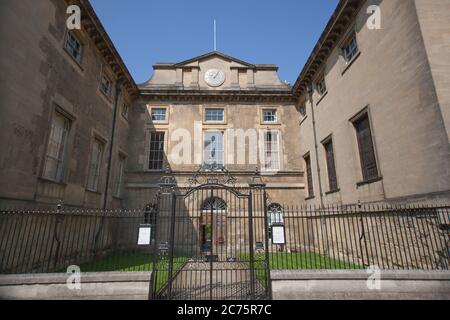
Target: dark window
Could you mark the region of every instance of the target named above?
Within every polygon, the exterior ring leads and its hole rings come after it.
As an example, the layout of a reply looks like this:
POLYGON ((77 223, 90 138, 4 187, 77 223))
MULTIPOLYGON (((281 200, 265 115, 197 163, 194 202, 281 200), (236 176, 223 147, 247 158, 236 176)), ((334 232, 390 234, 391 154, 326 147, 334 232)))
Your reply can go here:
POLYGON ((67 35, 66 44, 65 42, 65 47, 68 52, 76 61, 80 63, 81 61, 82 46, 78 40, 73 34, 69 32, 67 35))
POLYGON ((334 155, 333 144, 331 139, 325 143, 324 144, 325 151, 326 153, 327 169, 328 173, 329 187, 330 191, 334 191, 338 189, 338 186, 336 172, 334 155))
POLYGON ((356 131, 359 150, 362 172, 363 177, 364 181, 370 180, 378 177, 378 172, 376 160, 373 143, 370 125, 369 119, 367 113, 354 122, 354 124, 356 131))
POLYGON ((323 96, 327 91, 325 80, 325 78, 321 78, 321 79, 317 84, 317 90, 320 96, 323 96))
POLYGON ((124 118, 128 120, 129 114, 129 107, 126 103, 125 105, 124 103, 122 111, 122 115, 124 118))
POLYGON ((347 44, 344 48, 343 50, 344 52, 344 56, 346 63, 348 63, 357 55, 359 51, 355 35, 347 44))
POLYGON ((152 132, 151 134, 150 141, 149 164, 149 170, 163 170, 164 168, 164 141, 165 133, 163 132, 152 132))
POLYGON ((301 116, 305 117, 306 115, 306 107, 305 105, 301 105, 299 108, 299 113, 300 111, 301 116))
POLYGON ((314 195, 313 180, 312 175, 311 160, 309 155, 304 157, 305 162, 306 166, 307 180, 308 193, 308 197, 313 197, 314 195))
POLYGON ((101 80, 100 89, 102 93, 109 97, 110 97, 112 89, 112 83, 110 79, 107 76, 103 75, 101 80))

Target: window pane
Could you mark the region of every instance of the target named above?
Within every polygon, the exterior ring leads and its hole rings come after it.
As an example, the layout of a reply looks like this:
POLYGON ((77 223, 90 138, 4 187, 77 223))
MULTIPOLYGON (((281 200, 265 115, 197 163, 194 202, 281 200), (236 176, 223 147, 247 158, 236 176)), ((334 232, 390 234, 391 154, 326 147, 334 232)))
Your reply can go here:
POLYGON ((101 86, 101 90, 105 95, 109 96, 111 92, 111 81, 105 76, 102 77, 101 86))
POLYGON ((264 162, 263 167, 267 170, 279 170, 280 165, 279 164, 279 152, 278 135, 278 131, 267 131, 264 135, 264 162))
POLYGON ((222 122, 224 121, 224 109, 206 109, 205 112, 205 121, 209 121, 222 122))
POLYGON ((277 120, 277 111, 275 109, 272 109, 268 110, 263 110, 263 121, 266 122, 276 122, 277 120))
POLYGON ((67 50, 72 57, 79 62, 80 62, 81 58, 81 45, 78 41, 74 36, 73 34, 69 33, 67 37, 67 40, 65 46, 67 50))
POLYGON ((318 82, 317 87, 318 93, 321 95, 325 94, 326 90, 326 86, 324 78, 318 82))
POLYGON ((361 165, 363 177, 364 180, 368 180, 373 179, 378 177, 378 173, 371 132, 369 119, 367 114, 355 122, 355 127, 357 135, 358 144, 360 156, 361 165))
POLYGON ((166 109, 164 108, 154 108, 156 109, 152 109, 152 120, 155 121, 165 121, 166 119, 166 109))
POLYGON ((122 111, 122 116, 126 119, 128 119, 129 111, 129 107, 126 103, 125 105, 124 103, 122 111))
POLYGON ((355 37, 353 37, 346 47, 344 49, 344 57, 346 61, 346 62, 350 62, 354 56, 358 53, 358 49, 357 42, 355 37))
POLYGON ((204 160, 205 164, 213 164, 224 165, 224 153, 223 132, 205 132, 204 137, 204 160))
POLYGON ((150 136, 150 141, 149 164, 149 170, 164 170, 164 144, 165 132, 152 132, 150 136))
POLYGON ((50 132, 47 150, 44 167, 43 177, 58 181, 62 181, 63 177, 63 167, 69 127, 69 120, 63 116, 59 113, 55 113, 55 115, 52 121, 51 132, 50 132))
POLYGON ((329 184, 329 189, 330 191, 334 191, 338 189, 338 188, 335 165, 334 153, 332 141, 328 141, 324 146, 326 154, 327 165, 329 184))
POLYGON ((120 157, 117 170, 115 182, 114 187, 114 194, 116 197, 120 197, 121 193, 121 188, 123 173, 124 169, 125 159, 121 157, 120 157))
POLYGON ((306 167, 307 178, 308 190, 308 195, 309 197, 313 197, 314 196, 314 192, 312 174, 311 161, 309 156, 308 156, 304 158, 306 167))
POLYGON ((88 181, 88 189, 92 191, 98 191, 99 187, 99 179, 102 157, 103 147, 101 143, 97 140, 95 140, 92 147, 91 154, 91 158, 89 170, 88 181))

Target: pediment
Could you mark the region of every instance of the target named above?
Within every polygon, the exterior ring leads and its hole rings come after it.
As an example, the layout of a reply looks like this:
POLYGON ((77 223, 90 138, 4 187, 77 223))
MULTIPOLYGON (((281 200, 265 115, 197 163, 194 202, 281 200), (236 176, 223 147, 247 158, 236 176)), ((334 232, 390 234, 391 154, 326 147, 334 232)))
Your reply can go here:
POLYGON ((254 68, 255 66, 249 63, 217 51, 214 51, 209 53, 189 59, 190 60, 183 61, 174 65, 176 67, 194 67, 198 66, 202 62, 215 59, 228 62, 233 64, 233 66, 238 67, 254 68))

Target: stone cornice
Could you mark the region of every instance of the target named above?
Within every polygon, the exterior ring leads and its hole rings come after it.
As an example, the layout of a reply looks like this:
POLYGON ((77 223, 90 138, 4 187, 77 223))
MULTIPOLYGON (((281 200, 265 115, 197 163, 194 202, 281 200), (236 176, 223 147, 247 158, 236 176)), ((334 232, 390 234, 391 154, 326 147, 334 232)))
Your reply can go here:
POLYGON ((208 90, 140 90, 141 98, 145 100, 145 101, 170 102, 214 102, 220 103, 227 102, 251 102, 284 103, 295 103, 295 98, 292 94, 291 90, 222 90, 220 91, 208 90))
POLYGON ((136 84, 128 69, 120 56, 111 40, 88 0, 63 0, 69 5, 73 4, 78 5, 81 9, 81 20, 83 28, 94 43, 111 69, 115 74, 118 80, 123 82, 123 86, 127 91, 131 97, 136 98, 138 94, 138 89, 136 84))
POLYGON ((293 87, 293 94, 298 97, 306 91, 308 82, 312 81, 317 72, 320 70, 343 35, 365 1, 361 0, 341 0, 338 5, 310 56, 293 87))

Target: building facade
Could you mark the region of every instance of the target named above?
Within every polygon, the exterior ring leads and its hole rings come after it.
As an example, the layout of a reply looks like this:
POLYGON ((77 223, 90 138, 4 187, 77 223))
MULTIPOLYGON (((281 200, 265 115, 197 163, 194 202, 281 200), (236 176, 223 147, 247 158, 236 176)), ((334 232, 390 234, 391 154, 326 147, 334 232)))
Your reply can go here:
POLYGON ((129 124, 125 118, 137 91, 137 87, 87 0, 78 2, 82 12, 82 30, 67 31, 66 25, 68 1, 11 1, 7 0, 0 3, 0 59, 2 67, 0 91, 0 147, 0 207, 44 207, 62 202, 65 206, 97 208, 107 208, 122 207, 121 188, 125 167, 124 162, 128 154, 127 143, 129 124))
POLYGON ((306 204, 324 204, 391 201, 395 202, 416 201, 444 202, 448 203, 450 186, 450 160, 448 111, 450 106, 448 86, 450 66, 448 60, 449 48, 450 5, 448 1, 357 1, 341 2, 294 86, 294 92, 298 96, 303 116, 300 126, 301 143, 300 147, 306 173, 306 204), (380 28, 369 28, 373 4, 379 8, 380 28))
POLYGON ((266 183, 271 203, 286 205, 353 204, 359 202, 448 202, 450 198, 450 151, 449 138, 450 116, 450 65, 448 61, 450 54, 450 3, 446 0, 425 1, 349 0, 340 2, 295 84, 291 86, 279 80, 276 66, 252 64, 218 52, 212 52, 178 63, 156 63, 151 80, 137 86, 87 0, 59 1, 3 0, 0 4, 0 61, 2 68, 0 79, 0 207, 52 206, 60 202, 67 206, 97 208, 142 208, 152 202, 161 177, 169 173, 175 177, 180 188, 187 187, 189 178, 201 167, 208 171, 223 167, 238 179, 236 187, 245 189, 257 169, 266 183), (68 31, 66 7, 71 4, 79 5, 82 15, 82 30, 68 31))
POLYGON ((292 87, 279 80, 276 65, 254 65, 218 52, 212 52, 201 56, 178 63, 160 63, 155 65, 153 78, 139 86, 140 97, 131 113, 129 146, 134 151, 129 159, 126 188, 128 205, 144 206, 158 190, 158 180, 169 171, 177 179, 178 187, 183 188, 188 187, 188 180, 202 165, 223 167, 237 178, 236 188, 246 188, 257 168, 263 176, 272 201, 294 204, 303 196, 303 174, 297 146, 299 142, 298 114, 292 94, 292 87))

